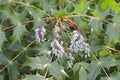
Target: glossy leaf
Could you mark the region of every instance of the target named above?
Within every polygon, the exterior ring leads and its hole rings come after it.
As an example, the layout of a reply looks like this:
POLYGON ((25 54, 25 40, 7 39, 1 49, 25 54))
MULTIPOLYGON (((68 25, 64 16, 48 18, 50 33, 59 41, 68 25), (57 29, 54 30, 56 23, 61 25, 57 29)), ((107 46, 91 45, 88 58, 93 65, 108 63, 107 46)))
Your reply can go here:
POLYGON ((74 64, 74 65, 72 69, 74 73, 74 74, 79 71, 80 67, 80 65, 81 64, 78 63, 74 64))
POLYGON ((27 66, 29 66, 33 69, 31 70, 38 69, 42 69, 46 68, 49 63, 50 63, 50 59, 45 56, 40 56, 42 57, 28 57, 26 62, 24 63, 22 67, 27 66))
POLYGON ((23 79, 21 80, 44 80, 44 77, 39 74, 35 74, 37 75, 24 75, 27 76, 23 79))
POLYGON ((26 25, 19 25, 15 27, 14 30, 12 37, 13 37, 13 43, 18 41, 21 42, 21 38, 23 38, 23 36, 27 31, 26 27, 24 26, 26 25))
POLYGON ((94 11, 92 13, 93 15, 101 19, 105 19, 110 13, 110 8, 104 9, 106 10, 101 9, 97 4, 96 7, 94 11))
POLYGON ((38 54, 47 54, 50 50, 50 42, 48 41, 44 42, 46 43, 41 43, 38 48, 35 49, 40 53, 38 54))
POLYGON ((102 7, 100 8, 106 9, 107 7, 111 7, 112 9, 116 11, 120 11, 119 4, 114 1, 116 0, 108 0, 110 1, 104 0, 100 0, 99 5, 102 7))
POLYGON ((108 41, 110 44, 113 40, 113 43, 115 40, 115 42, 119 41, 120 33, 120 29, 119 31, 118 27, 116 27, 110 24, 107 25, 107 29, 106 33, 108 36, 108 41))
POLYGON ((18 65, 19 66, 17 62, 13 62, 13 63, 9 65, 8 70, 9 76, 9 80, 18 80, 19 73, 18 69, 18 65))
POLYGON ((116 25, 120 23, 120 13, 116 13, 112 20, 113 20, 114 23, 118 23, 116 25))
POLYGON ((8 62, 8 58, 2 53, 0 53, 0 65, 3 64, 7 64, 8 62))
POLYGON ((119 80, 120 78, 120 72, 116 72, 118 73, 111 74, 110 77, 112 80, 119 80))
POLYGON ((88 5, 86 0, 82 0, 79 4, 75 5, 75 8, 74 13, 78 14, 79 13, 85 14, 87 11, 87 9, 88 5))
POLYGON ((4 75, 0 75, 0 80, 4 80, 4 75))
POLYGON ((64 10, 56 11, 58 10, 53 10, 52 13, 54 15, 57 17, 62 17, 66 15, 66 9, 62 9, 64 10))
POLYGON ((64 70, 62 66, 56 61, 55 61, 51 63, 49 69, 50 75, 54 76, 57 80, 62 80, 63 79, 63 75, 65 76, 65 73, 64 75, 62 71, 63 70, 64 70))
POLYGON ((90 65, 89 64, 85 62, 82 62, 80 63, 81 67, 85 68, 84 69, 89 71, 90 69, 90 65))
POLYGON ((40 8, 35 8, 29 7, 27 9, 31 15, 32 15, 34 19, 41 19, 43 17, 43 13, 42 10, 38 9, 40 8))
POLYGON ((89 80, 96 80, 96 77, 101 73, 100 70, 101 70, 100 66, 96 61, 92 61, 90 65, 90 72, 88 76, 89 78, 89 80))
POLYGON ((79 80, 87 80, 88 78, 87 77, 87 73, 83 67, 81 67, 79 71, 79 80))
POLYGON ((2 48, 3 44, 6 40, 5 32, 1 31, 0 32, 0 51, 2 51, 2 48))
POLYGON ((99 53, 100 56, 105 56, 109 54, 108 51, 104 50, 101 50, 99 53))
POLYGON ((23 19, 24 18, 20 16, 22 15, 13 10, 7 10, 5 11, 4 12, 11 22, 12 23, 15 25, 17 25, 21 23, 22 23, 23 19))
POLYGON ((90 26, 92 30, 96 32, 100 32, 102 29, 102 22, 98 20, 94 19, 91 19, 91 20, 88 25, 90 26))

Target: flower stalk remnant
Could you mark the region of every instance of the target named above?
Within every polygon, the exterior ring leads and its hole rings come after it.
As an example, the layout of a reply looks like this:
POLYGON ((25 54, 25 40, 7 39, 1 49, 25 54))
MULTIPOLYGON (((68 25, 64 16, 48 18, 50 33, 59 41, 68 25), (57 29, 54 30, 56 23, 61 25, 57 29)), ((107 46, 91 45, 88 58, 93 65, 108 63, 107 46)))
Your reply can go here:
POLYGON ((89 44, 85 42, 84 38, 80 33, 80 32, 76 30, 74 31, 73 32, 73 39, 72 37, 70 48, 69 48, 71 52, 73 52, 84 51, 86 53, 89 58, 90 56, 90 51, 89 44))
POLYGON ((43 42, 47 39, 44 37, 46 30, 44 27, 45 26, 41 26, 40 28, 35 29, 35 36, 37 41, 39 42, 43 42))

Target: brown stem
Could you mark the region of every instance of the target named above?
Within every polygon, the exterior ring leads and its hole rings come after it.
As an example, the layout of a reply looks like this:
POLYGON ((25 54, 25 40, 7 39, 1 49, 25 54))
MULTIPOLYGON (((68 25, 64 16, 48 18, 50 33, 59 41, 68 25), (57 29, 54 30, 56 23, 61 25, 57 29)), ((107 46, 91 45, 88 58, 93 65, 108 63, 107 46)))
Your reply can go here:
POLYGON ((79 25, 78 25, 73 21, 69 19, 63 19, 63 21, 72 26, 80 32, 82 32, 83 36, 84 36, 84 40, 87 41, 86 38, 84 31, 83 32, 82 27, 81 29, 79 25))
POLYGON ((60 31, 62 36, 62 40, 63 39, 66 52, 68 52, 68 48, 65 38, 64 40, 64 35, 62 29, 63 31, 63 25, 61 21, 60 24, 60 31))
POLYGON ((70 25, 74 28, 78 30, 79 30, 79 29, 76 23, 75 24, 72 20, 68 19, 63 19, 63 21, 70 25))
POLYGON ((45 19, 45 23, 50 21, 56 18, 57 17, 52 17, 45 19))
POLYGON ((46 19, 45 19, 42 25, 43 26, 48 22, 56 18, 57 17, 51 17, 46 19))
POLYGON ((61 18, 59 18, 54 26, 53 32, 54 40, 56 39, 56 32, 55 32, 61 20, 61 18))

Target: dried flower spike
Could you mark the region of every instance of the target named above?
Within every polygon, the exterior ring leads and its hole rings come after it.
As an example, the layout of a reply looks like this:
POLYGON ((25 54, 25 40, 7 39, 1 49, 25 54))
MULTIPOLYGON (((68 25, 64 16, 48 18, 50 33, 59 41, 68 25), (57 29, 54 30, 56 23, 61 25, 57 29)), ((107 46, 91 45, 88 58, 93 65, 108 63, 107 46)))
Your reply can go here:
POLYGON ((63 53, 65 53, 63 48, 55 38, 51 43, 52 50, 53 54, 54 54, 58 57, 62 57, 63 55, 63 53))
POLYGON ((45 41, 45 37, 44 37, 46 30, 43 25, 42 27, 41 27, 37 29, 35 29, 35 36, 37 41, 40 42, 44 42, 45 41))
POLYGON ((85 51, 85 52, 89 58, 90 56, 90 51, 89 44, 84 41, 84 37, 81 35, 79 31, 75 30, 74 32, 73 30, 73 39, 71 40, 70 51, 72 52, 85 51))

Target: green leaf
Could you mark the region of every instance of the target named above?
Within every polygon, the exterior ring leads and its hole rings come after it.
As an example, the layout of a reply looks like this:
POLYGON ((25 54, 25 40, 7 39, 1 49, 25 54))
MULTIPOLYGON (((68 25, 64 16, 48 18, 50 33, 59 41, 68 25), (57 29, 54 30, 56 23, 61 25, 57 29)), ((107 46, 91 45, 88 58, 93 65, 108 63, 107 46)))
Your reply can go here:
POLYGON ((13 33, 12 37, 13 39, 13 43, 17 42, 17 41, 21 42, 21 39, 23 36, 27 31, 26 27, 24 26, 26 25, 19 25, 15 27, 13 33))
POLYGON ((18 80, 19 73, 18 69, 18 65, 19 66, 17 62, 13 62, 13 63, 9 65, 8 70, 9 76, 9 80, 18 80))
POLYGON ((51 5, 51 2, 53 1, 43 0, 42 7, 43 5, 43 8, 45 11, 50 13, 52 9, 54 9, 56 4, 52 3, 51 5), (47 5, 46 6, 46 4, 47 4, 47 5))
POLYGON ((116 13, 118 14, 115 14, 112 20, 113 22, 119 24, 120 22, 120 13, 116 13))
POLYGON ((0 32, 0 51, 2 51, 2 48, 3 44, 6 40, 5 32, 1 31, 0 32))
POLYGON ((107 25, 107 29, 106 33, 108 36, 108 41, 110 44, 113 40, 113 42, 118 42, 120 37, 120 32, 119 28, 114 26, 110 24, 107 25))
POLYGON ((57 17, 61 17, 66 16, 66 12, 67 14, 66 9, 66 8, 59 11, 57 10, 52 10, 52 15, 53 15, 57 17))
POLYGON ((119 80, 120 78, 120 72, 117 72, 112 74, 111 73, 110 78, 113 80, 119 80))
MULTIPOLYGON (((108 80, 108 78, 106 77, 101 77, 100 80, 108 80)), ((113 80, 113 79, 112 78, 112 80, 113 80)))
POLYGON ((27 76, 23 79, 21 80, 44 80, 44 77, 39 74, 35 74, 37 75, 24 75, 27 76))
POLYGON ((106 10, 101 9, 97 4, 96 7, 94 11, 92 13, 93 15, 101 19, 106 19, 104 18, 110 14, 110 8, 104 9, 106 10))
POLYGON ((75 9, 73 13, 80 14, 78 13, 84 14, 88 11, 87 10, 88 5, 86 0, 82 0, 80 3, 75 5, 75 9))
POLYGON ((49 67, 49 69, 50 75, 55 76, 53 77, 57 78, 57 80, 63 80, 63 75, 62 71, 63 69, 61 65, 56 61, 54 61, 54 63, 53 61, 49 67))
POLYGON ((40 43, 39 47, 35 49, 40 52, 38 53, 40 54, 47 54, 48 52, 49 50, 50 52, 50 43, 52 42, 49 41, 44 42, 46 43, 40 43))
POLYGON ((87 74, 87 73, 83 67, 81 67, 79 71, 79 80, 87 80, 88 79, 87 74))
POLYGON ((79 63, 75 63, 75 64, 72 69, 75 75, 76 71, 77 73, 80 68, 80 64, 79 63))
POLYGON ((43 20, 39 20, 35 22, 34 23, 34 27, 31 29, 33 30, 42 26, 43 26, 43 22, 44 24, 43 20))
POLYGON ((8 46, 8 50, 13 51, 21 51, 23 49, 23 45, 19 43, 15 43, 14 45, 10 46, 12 44, 6 45, 8 46))
POLYGON ((74 17, 74 21, 81 27, 84 28, 88 28, 88 24, 85 20, 81 19, 83 17, 74 17))
POLYGON ((101 68, 99 64, 95 61, 92 60, 91 64, 90 62, 90 72, 88 76, 89 78, 89 80, 96 80, 96 78, 100 73, 101 68))
POLYGON ((80 62, 80 64, 84 69, 89 71, 90 69, 90 65, 88 63, 84 62, 80 62))
POLYGON ((12 23, 15 25, 21 24, 23 20, 23 17, 21 17, 22 15, 18 13, 14 10, 10 9, 9 11, 8 9, 5 11, 4 12, 8 18, 11 22, 12 23))
POLYGON ((6 58, 4 55, 5 54, 0 53, 0 65, 3 64, 7 64, 8 62, 7 56, 6 58))
POLYGON ((102 29, 102 22, 98 20, 94 19, 91 19, 91 20, 88 25, 90 26, 92 30, 96 32, 100 32, 102 29))
POLYGON ((73 3, 69 2, 67 3, 66 4, 66 10, 68 13, 72 13, 74 11, 74 7, 73 3))
POLYGON ((100 59, 101 62, 104 67, 108 69, 113 66, 119 65, 119 60, 116 60, 114 57, 114 55, 110 54, 108 56, 102 57, 100 59))
POLYGON ((44 14, 43 14, 42 10, 38 9, 40 8, 35 8, 29 7, 27 9, 34 19, 38 19, 38 20, 42 18, 44 14))
POLYGON ((109 7, 116 11, 120 11, 119 4, 114 1, 116 0, 108 0, 110 1, 106 0, 100 0, 99 5, 100 5, 102 9, 107 9, 109 7))
POLYGON ((101 50, 99 53, 100 56, 105 56, 109 54, 107 50, 101 50))
POLYGON ((22 66, 22 67, 27 66, 29 66, 33 69, 31 70, 38 69, 42 69, 46 68, 49 63, 50 63, 50 59, 49 58, 45 56, 40 56, 42 57, 28 57, 26 61, 22 66))
POLYGON ((4 80, 4 75, 0 75, 0 80, 4 80))

